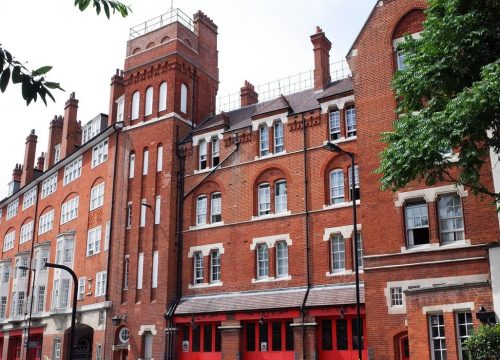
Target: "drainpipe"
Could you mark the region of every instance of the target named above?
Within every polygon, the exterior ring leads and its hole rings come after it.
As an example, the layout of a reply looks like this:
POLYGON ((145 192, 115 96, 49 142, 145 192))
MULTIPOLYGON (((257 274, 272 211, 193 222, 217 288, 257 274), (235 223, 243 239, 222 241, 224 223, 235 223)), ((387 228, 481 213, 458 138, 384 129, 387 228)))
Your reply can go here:
POLYGON ((306 351, 305 346, 306 339, 305 332, 305 309, 311 286, 310 263, 310 221, 309 200, 308 191, 309 187, 309 183, 307 173, 308 173, 307 158, 307 139, 306 124, 304 115, 302 112, 303 144, 303 152, 304 174, 304 194, 305 216, 306 223, 305 226, 306 252, 306 265, 307 287, 300 310, 302 317, 302 350, 303 360, 307 359, 306 351))
MULTIPOLYGON (((110 214, 110 222, 109 237, 109 241, 111 241, 113 235, 114 223, 113 218, 114 220, 115 200, 115 192, 114 194, 116 183, 116 171, 113 172, 111 195, 112 194, 110 214)), ((118 148, 119 132, 123 127, 124 122, 116 122, 112 124, 115 131, 115 140, 114 163, 114 169, 118 168, 117 167, 118 159, 117 154, 118 156, 118 148)), ((108 251, 107 270, 107 274, 109 274, 110 270, 112 247, 110 243, 108 243, 108 251)), ((106 300, 109 300, 109 295, 110 281, 106 281, 106 300)))

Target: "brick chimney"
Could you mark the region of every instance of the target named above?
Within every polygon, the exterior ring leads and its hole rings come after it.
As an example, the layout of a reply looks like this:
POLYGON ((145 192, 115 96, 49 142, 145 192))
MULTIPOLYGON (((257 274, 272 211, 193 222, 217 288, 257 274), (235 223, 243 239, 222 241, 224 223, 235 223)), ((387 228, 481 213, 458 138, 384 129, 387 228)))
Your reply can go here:
POLYGON ((39 171, 44 171, 45 158, 45 154, 43 151, 40 156, 39 156, 37 160, 37 164, 36 169, 39 171))
POLYGON ((46 159, 46 169, 50 168, 54 163, 54 154, 56 145, 61 144, 62 140, 63 124, 63 120, 62 116, 54 116, 53 120, 50 122, 48 144, 48 148, 46 154, 45 153, 46 159))
POLYGON ((34 170, 36 153, 37 135, 35 135, 35 130, 33 129, 26 139, 25 153, 20 186, 22 187, 26 185, 31 182, 34 178, 34 170))
POLYGON ((326 86, 330 83, 331 79, 330 74, 330 65, 329 52, 331 48, 331 42, 327 38, 325 34, 318 25, 316 28, 316 33, 310 37, 313 45, 315 66, 314 71, 314 91, 320 91, 326 88, 326 86))
POLYGON ((117 120, 117 105, 116 100, 124 94, 124 84, 123 71, 116 68, 116 72, 111 79, 110 90, 110 98, 108 122, 108 126, 116 122, 117 120))
POLYGON ((22 165, 16 163, 12 173, 12 181, 20 183, 21 179, 22 171, 22 165))
POLYGON ((258 102, 258 94, 254 89, 254 85, 249 82, 245 80, 244 86, 240 89, 240 91, 241 107, 242 107, 254 104, 258 102))
POLYGON ((65 102, 65 107, 62 136, 61 153, 61 160, 72 154, 80 144, 81 140, 78 143, 78 130, 80 130, 80 140, 81 138, 81 127, 77 120, 77 115, 78 105, 79 101, 75 98, 75 94, 76 93, 72 92, 69 99, 65 102))

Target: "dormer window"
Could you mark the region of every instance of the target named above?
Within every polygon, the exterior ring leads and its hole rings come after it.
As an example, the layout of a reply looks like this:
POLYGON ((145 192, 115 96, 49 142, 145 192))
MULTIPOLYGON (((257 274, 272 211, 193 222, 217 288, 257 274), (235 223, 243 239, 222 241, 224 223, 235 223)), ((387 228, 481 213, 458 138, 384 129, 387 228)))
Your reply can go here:
POLYGON ((274 123, 274 153, 279 153, 284 151, 284 142, 283 123, 280 121, 278 121, 274 123))
POLYGON ((219 139, 216 137, 211 140, 212 161, 212 167, 219 165, 219 160, 220 144, 219 139))
POLYGON ((202 140, 199 144, 199 169, 202 170, 207 168, 207 145, 206 141, 202 140))
POLYGON ((259 137, 260 141, 259 142, 260 156, 265 156, 269 154, 269 134, 268 129, 266 126, 262 126, 260 127, 259 128, 259 137))

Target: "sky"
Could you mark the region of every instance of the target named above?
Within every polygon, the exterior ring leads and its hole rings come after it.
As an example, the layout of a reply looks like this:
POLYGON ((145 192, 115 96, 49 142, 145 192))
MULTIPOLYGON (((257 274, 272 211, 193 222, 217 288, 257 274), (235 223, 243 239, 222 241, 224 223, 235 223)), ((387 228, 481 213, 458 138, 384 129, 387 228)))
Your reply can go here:
MULTIPOLYGON (((20 85, 9 84, 5 93, 0 93, 0 191, 0 199, 7 195, 7 188, 15 163, 23 163, 25 139, 33 128, 38 136, 37 156, 47 150, 48 127, 53 116, 64 114, 64 103, 73 91, 79 101, 78 119, 84 124, 100 113, 108 113, 110 79, 117 69, 123 69, 126 45, 131 27, 167 12, 171 6, 172 0, 121 0, 131 6, 133 11, 126 19, 116 15, 109 20, 102 14, 97 16, 92 8, 82 13, 73 6, 74 0, 18 0, 3 2, 0 26, 0 44, 31 70, 47 65, 53 66, 47 77, 48 81, 60 82, 65 91, 53 91, 57 103, 49 101, 47 107, 40 100, 27 106, 21 95, 20 85)), ((314 61, 310 36, 315 32, 316 26, 320 26, 332 43, 331 61, 344 59, 374 5, 374 0, 173 0, 173 6, 191 16, 200 9, 218 25, 219 75, 220 83, 218 97, 238 92, 246 79, 257 86, 268 82, 313 69, 314 61)))

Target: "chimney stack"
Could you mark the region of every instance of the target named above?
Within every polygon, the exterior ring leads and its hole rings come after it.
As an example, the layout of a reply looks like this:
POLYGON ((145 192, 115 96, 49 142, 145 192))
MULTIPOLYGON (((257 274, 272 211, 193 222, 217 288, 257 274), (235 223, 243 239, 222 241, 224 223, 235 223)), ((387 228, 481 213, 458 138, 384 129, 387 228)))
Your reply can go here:
POLYGON ((79 101, 75 98, 75 94, 76 93, 72 92, 69 99, 66 101, 65 106, 62 135, 61 154, 61 160, 72 154, 80 144, 78 141, 78 131, 80 131, 80 142, 81 140, 81 127, 77 120, 77 115, 78 105, 79 101))
POLYGON ((56 144, 57 145, 62 143, 63 124, 63 120, 62 116, 57 116, 55 115, 53 119, 50 123, 49 131, 48 148, 46 154, 45 153, 47 167, 45 168, 49 169, 54 163, 54 156, 56 144))
POLYGON ((22 165, 16 163, 12 173, 12 181, 19 183, 20 183, 21 179, 22 171, 22 165))
POLYGON ((45 154, 43 151, 40 156, 37 160, 37 167, 36 167, 38 171, 44 171, 45 158, 45 154))
POLYGON ((331 80, 330 73, 330 59, 329 52, 331 48, 331 42, 327 38, 325 34, 318 25, 316 28, 316 33, 310 37, 313 45, 315 66, 314 71, 314 91, 320 91, 324 90, 331 80))
POLYGON ((241 107, 242 107, 254 104, 258 102, 258 94, 254 89, 254 85, 249 82, 245 80, 245 84, 244 85, 240 90, 241 107))
POLYGON ((35 134, 34 128, 30 133, 30 134, 26 139, 26 143, 24 161, 21 178, 21 182, 20 186, 22 187, 26 185, 31 182, 34 178, 34 167, 36 152, 37 137, 35 134))
MULTIPOLYGON (((117 105, 116 100, 124 94, 124 84, 123 71, 116 68, 116 72, 111 79, 110 90, 110 98, 108 122, 108 127, 117 121, 117 105)), ((120 120, 123 121, 123 119, 120 120)))

